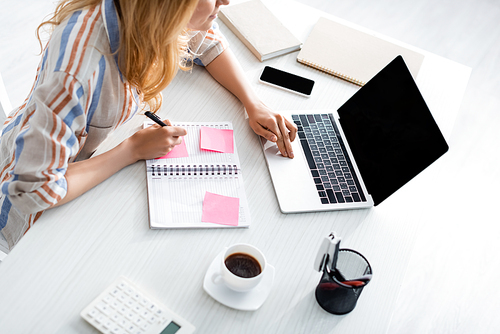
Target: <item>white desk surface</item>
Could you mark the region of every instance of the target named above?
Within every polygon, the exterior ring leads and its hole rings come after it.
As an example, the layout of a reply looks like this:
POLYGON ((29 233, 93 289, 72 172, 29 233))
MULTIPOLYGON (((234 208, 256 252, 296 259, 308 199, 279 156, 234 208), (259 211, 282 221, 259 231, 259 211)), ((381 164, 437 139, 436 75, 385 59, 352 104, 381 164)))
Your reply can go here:
MULTIPOLYGON (((80 311, 120 275, 124 275, 195 325, 200 333, 385 333, 388 329, 416 239, 418 227, 422 219, 436 219, 428 211, 438 209, 426 204, 426 192, 446 166, 444 158, 439 160, 378 207, 367 210, 284 215, 280 212, 257 138, 244 119, 242 106, 233 96, 215 82, 203 68, 195 68, 192 73, 180 73, 165 91, 161 116, 184 121, 232 121, 252 217, 250 229, 224 230, 150 230, 148 226, 145 163, 139 162, 124 169, 71 203, 45 212, 36 224, 0 265, 0 333, 91 333, 96 331, 79 316, 80 311), (226 246, 240 242, 251 243, 260 248, 276 269, 275 283, 269 298, 260 309, 254 312, 237 311, 221 305, 205 293, 202 287, 203 276, 213 258, 226 246), (314 290, 321 276, 312 267, 320 241, 333 230, 343 237, 342 246, 356 249, 367 257, 374 271, 374 278, 364 290, 354 311, 344 316, 331 315, 322 310, 315 301, 314 290)), ((3 0, 2 5, 10 13, 23 12, 26 16, 0 14, 0 68, 13 104, 18 105, 30 88, 38 60, 33 30, 43 17, 52 10, 51 1, 25 1, 3 0)), ((221 22, 221 27, 255 88, 265 102, 276 110, 337 108, 359 88, 353 85, 297 63, 296 52, 264 63, 312 78, 317 84, 310 99, 258 84, 256 78, 263 66, 221 22)), ((449 138, 470 74, 469 68, 425 52, 426 58, 416 82, 445 135, 449 138)), ((273 1, 267 2, 271 9, 287 8, 276 13, 303 42, 321 12, 294 2, 273 1)), ((145 117, 138 116, 112 135, 99 151, 115 145, 140 127, 145 117)))

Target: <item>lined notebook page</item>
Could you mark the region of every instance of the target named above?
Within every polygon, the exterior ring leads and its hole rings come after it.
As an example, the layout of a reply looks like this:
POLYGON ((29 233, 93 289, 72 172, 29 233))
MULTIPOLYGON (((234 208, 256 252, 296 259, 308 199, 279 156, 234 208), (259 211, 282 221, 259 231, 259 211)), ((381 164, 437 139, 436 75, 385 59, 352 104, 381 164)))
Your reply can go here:
POLYGON ((244 189, 242 186, 241 177, 235 176, 225 176, 205 177, 199 176, 195 178, 167 178, 152 180, 148 186, 148 191, 150 198, 150 220, 151 228, 221 228, 229 226, 212 223, 202 222, 203 199, 207 191, 217 194, 232 197, 236 197, 240 199, 239 219, 238 223, 239 227, 243 227, 248 226, 249 222, 246 216, 246 206, 242 203, 245 196, 244 189))
POLYGON ((250 223, 249 211, 236 148, 234 146, 234 153, 223 153, 200 150, 200 130, 202 126, 212 127, 220 129, 232 129, 232 124, 228 122, 219 123, 211 122, 187 122, 185 123, 176 123, 172 125, 184 127, 187 131, 187 135, 183 137, 188 151, 188 157, 147 160, 147 167, 148 197, 151 229, 172 228, 227 228, 233 226, 202 222, 203 202, 206 191, 225 196, 239 198, 240 202, 238 227, 248 227, 250 223))

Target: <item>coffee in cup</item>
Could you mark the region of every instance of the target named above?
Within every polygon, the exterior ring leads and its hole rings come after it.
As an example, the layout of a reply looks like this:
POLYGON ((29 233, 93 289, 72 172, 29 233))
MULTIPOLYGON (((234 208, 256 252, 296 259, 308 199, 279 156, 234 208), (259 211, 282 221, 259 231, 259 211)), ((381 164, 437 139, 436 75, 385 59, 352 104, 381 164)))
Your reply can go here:
POLYGON ((223 283, 232 290, 242 292, 251 290, 259 284, 262 278, 266 265, 266 260, 262 252, 253 246, 246 244, 236 244, 226 249, 222 257, 221 262, 220 273, 217 273, 213 278, 214 283, 223 283))
POLYGON ((225 265, 230 272, 237 276, 244 278, 251 278, 259 275, 263 271, 257 259, 250 255, 245 253, 234 253, 225 258, 225 265))

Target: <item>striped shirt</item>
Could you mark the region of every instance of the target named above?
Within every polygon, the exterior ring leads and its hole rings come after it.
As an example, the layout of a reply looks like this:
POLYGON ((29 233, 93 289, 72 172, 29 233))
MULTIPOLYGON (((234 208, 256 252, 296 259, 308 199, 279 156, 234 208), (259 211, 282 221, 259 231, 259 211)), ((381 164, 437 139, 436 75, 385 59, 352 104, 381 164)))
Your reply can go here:
MULTIPOLYGON (((56 27, 43 53, 32 90, 22 105, 11 112, 4 124, 0 139, 0 231, 5 237, 11 249, 46 209, 57 203, 66 195, 67 189, 65 174, 69 163, 89 158, 99 145, 113 130, 133 117, 141 103, 134 88, 130 86, 122 76, 117 64, 117 56, 113 55, 119 46, 119 22, 113 0, 103 0, 99 6, 73 13, 70 18, 56 27)), ((207 32, 189 32, 193 37, 189 44, 190 49, 196 54, 195 64, 207 65, 226 49, 227 42, 215 26, 207 32)))
POLYGON ((211 62, 228 47, 228 43, 224 36, 219 31, 217 22, 213 22, 212 28, 207 31, 203 31, 189 30, 188 33, 190 39, 189 46, 189 50, 194 56, 194 63, 201 66, 207 65, 211 62))

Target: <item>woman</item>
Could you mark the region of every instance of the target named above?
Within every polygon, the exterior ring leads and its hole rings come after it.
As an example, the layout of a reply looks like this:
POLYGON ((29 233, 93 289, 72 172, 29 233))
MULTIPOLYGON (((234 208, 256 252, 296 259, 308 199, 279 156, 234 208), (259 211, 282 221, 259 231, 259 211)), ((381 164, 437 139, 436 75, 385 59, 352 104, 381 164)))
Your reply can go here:
POLYGON ((11 112, 3 128, 0 144, 1 197, 0 202, 0 229, 12 248, 46 209, 64 204, 79 196, 123 168, 139 160, 156 158, 164 155, 181 142, 180 136, 187 134, 183 128, 154 126, 137 132, 110 151, 95 157, 90 156, 109 133, 132 117, 142 106, 155 112, 161 107, 161 91, 171 82, 178 68, 187 69, 191 60, 206 67, 213 77, 232 92, 243 104, 249 116, 249 124, 257 134, 277 143, 283 156, 293 158, 291 145, 296 133, 295 126, 268 108, 255 96, 234 56, 227 48, 227 43, 213 22, 221 5, 228 4, 230 0, 63 0, 56 9, 54 16, 39 27, 50 25, 54 27, 50 40, 44 50, 33 88, 23 105, 11 112))

